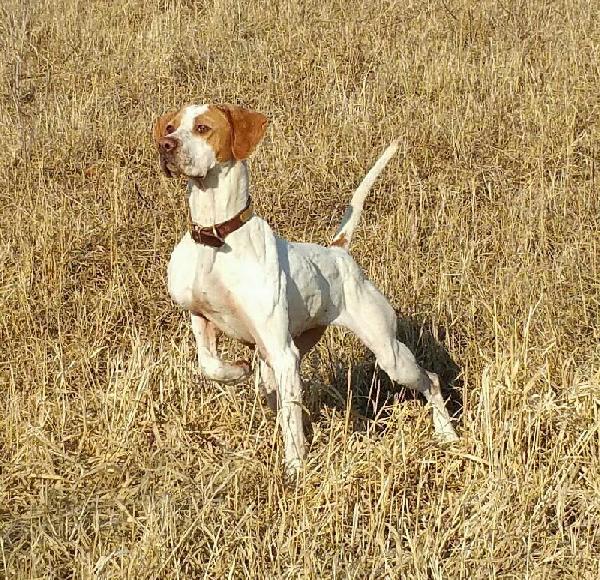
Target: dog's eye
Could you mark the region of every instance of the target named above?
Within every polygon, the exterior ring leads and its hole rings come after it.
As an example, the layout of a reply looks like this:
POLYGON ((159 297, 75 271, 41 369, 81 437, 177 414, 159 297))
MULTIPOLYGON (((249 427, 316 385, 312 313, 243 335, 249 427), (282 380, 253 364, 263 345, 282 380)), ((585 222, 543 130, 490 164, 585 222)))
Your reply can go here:
POLYGON ((198 124, 196 127, 196 131, 200 134, 202 134, 207 133, 210 129, 210 127, 206 125, 202 124, 198 124))
POLYGON ((175 126, 170 123, 168 124, 167 124, 165 129, 166 133, 166 134, 170 134, 174 132, 175 130, 175 126))

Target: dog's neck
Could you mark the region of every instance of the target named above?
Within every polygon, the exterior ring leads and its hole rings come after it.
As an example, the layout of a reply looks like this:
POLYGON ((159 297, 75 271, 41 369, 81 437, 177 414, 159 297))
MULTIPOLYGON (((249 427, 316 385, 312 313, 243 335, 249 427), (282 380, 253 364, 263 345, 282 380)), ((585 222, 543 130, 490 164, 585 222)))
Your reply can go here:
POLYGON ((230 219, 246 207, 249 193, 248 188, 249 183, 248 172, 245 161, 236 161, 229 163, 216 165, 204 178, 190 178, 188 182, 189 205, 192 222, 204 226, 212 226, 226 221, 230 219))

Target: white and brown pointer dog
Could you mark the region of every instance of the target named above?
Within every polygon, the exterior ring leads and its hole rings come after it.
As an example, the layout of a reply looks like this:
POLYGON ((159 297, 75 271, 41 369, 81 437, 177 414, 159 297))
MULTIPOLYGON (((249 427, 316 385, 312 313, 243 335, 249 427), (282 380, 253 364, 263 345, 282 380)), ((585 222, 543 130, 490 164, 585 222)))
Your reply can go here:
POLYGON ((216 381, 237 382, 250 374, 249 364, 223 362, 216 353, 217 330, 258 349, 260 376, 269 400, 277 402, 285 449, 285 462, 288 472, 298 472, 305 455, 300 360, 318 341, 329 324, 342 326, 354 332, 375 355, 378 363, 393 380, 423 393, 432 406, 435 431, 447 441, 457 438, 441 394, 438 376, 421 368, 408 348, 396 339, 396 315, 386 299, 365 276, 348 251, 366 196, 375 180, 397 149, 397 141, 391 144, 368 173, 356 191, 330 247, 306 243, 292 243, 278 237, 268 223, 253 213, 246 160, 261 140, 268 121, 262 114, 235 106, 187 105, 180 110, 166 113, 155 122, 153 134, 160 153, 161 166, 166 175, 179 174, 189 178, 187 187, 192 226, 173 251, 168 268, 168 287, 172 300, 191 313, 191 325, 197 343, 199 368, 205 376, 216 381))

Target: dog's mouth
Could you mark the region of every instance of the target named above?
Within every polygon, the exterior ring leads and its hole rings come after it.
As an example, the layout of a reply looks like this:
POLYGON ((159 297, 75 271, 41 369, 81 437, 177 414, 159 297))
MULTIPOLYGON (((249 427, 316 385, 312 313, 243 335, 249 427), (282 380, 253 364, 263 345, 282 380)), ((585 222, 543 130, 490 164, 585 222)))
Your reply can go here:
POLYGON ((187 173, 182 167, 180 160, 175 161, 171 155, 163 153, 159 154, 160 168, 167 177, 181 176, 189 178, 202 179, 206 178, 206 173, 203 174, 199 173, 187 173))
POLYGON ((173 177, 174 175, 179 173, 178 167, 174 164, 172 160, 166 155, 161 153, 159 156, 160 167, 164 174, 168 177, 173 177))

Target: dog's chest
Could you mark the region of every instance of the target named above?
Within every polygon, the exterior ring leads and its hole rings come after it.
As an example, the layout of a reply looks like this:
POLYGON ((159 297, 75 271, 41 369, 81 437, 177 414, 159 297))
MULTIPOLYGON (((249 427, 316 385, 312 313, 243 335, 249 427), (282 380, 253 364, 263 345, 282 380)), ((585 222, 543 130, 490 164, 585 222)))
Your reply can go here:
POLYGON ((190 311, 195 314, 201 315, 209 320, 228 336, 246 343, 254 344, 254 339, 251 326, 248 318, 244 313, 243 309, 228 289, 217 283, 207 289, 195 288, 192 294, 192 300, 190 311))
POLYGON ((219 272, 215 264, 215 257, 212 251, 196 244, 187 234, 174 250, 172 254, 168 269, 168 286, 171 297, 177 305, 197 315, 203 316, 212 322, 222 331, 230 337, 246 342, 253 342, 253 336, 244 312, 224 278, 219 272))

